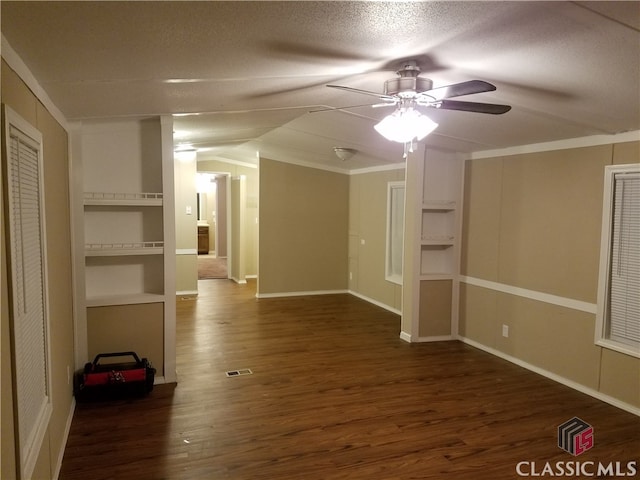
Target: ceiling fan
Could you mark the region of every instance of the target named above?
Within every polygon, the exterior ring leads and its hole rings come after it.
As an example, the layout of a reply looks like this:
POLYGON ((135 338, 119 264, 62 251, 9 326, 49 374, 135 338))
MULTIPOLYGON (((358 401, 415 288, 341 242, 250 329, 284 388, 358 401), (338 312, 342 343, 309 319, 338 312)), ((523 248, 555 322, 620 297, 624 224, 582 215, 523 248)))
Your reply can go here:
MULTIPOLYGON (((376 97, 380 99, 382 103, 371 105, 375 107, 398 106, 416 106, 490 114, 503 114, 510 110, 511 106, 507 105, 462 101, 448 100, 450 98, 496 90, 496 86, 481 80, 472 80, 446 86, 434 88, 431 80, 419 76, 421 70, 416 61, 408 61, 396 72, 398 77, 385 81, 383 93, 379 93, 340 85, 326 85, 328 87, 376 97)), ((339 107, 336 109, 352 108, 354 107, 339 107)))
MULTIPOLYGON (((365 95, 377 97, 381 102, 370 106, 375 107, 396 107, 395 111, 386 117, 378 124, 374 128, 387 139, 405 144, 405 157, 409 143, 413 144, 414 139, 420 140, 434 130, 438 125, 419 111, 417 107, 434 108, 497 115, 507 113, 512 107, 508 105, 453 100, 449 98, 497 90, 495 86, 482 80, 472 80, 441 87, 434 88, 431 79, 419 77, 421 70, 416 61, 411 60, 403 63, 400 69, 396 72, 398 76, 385 82, 383 93, 379 93, 340 85, 326 85, 328 87, 365 95)), ((325 110, 339 110, 356 107, 338 107, 325 110)))

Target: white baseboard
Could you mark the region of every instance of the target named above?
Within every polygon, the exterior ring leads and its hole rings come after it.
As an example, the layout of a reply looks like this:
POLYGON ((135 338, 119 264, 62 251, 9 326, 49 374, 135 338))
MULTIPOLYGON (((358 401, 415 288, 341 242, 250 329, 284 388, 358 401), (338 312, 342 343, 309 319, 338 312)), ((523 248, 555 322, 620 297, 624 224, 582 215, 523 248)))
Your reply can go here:
POLYGON ((598 391, 536 366, 519 359, 465 337, 457 338, 464 343, 508 361, 533 372, 541 375, 559 383, 609 404, 633 414, 640 417, 640 408, 626 403, 622 401, 598 391))
POLYGON ((442 336, 434 336, 418 337, 414 340, 413 341, 417 343, 439 342, 456 340, 458 338, 452 335, 444 335, 442 336))
POLYGON ((176 297, 185 296, 197 296, 198 294, 198 290, 189 290, 185 291, 177 291, 176 293, 176 297))
POLYGON ((176 249, 176 255, 192 255, 197 256, 197 249, 176 249))
POLYGON ((307 296, 320 295, 339 294, 350 293, 346 290, 324 290, 322 291, 311 291, 289 292, 267 293, 256 293, 256 298, 273 298, 286 297, 307 296))
POLYGON ((75 411, 76 403, 75 397, 72 397, 70 408, 65 425, 65 428, 63 434, 62 448, 60 450, 54 470, 53 479, 56 480, 59 478, 65 451, 74 415, 75 411))
POLYGON ((425 337, 418 336, 414 337, 407 332, 401 331, 400 336, 401 339, 409 343, 422 343, 437 342, 457 340, 457 336, 452 335, 434 336, 423 336, 425 337))
POLYGON ((320 291, 311 291, 289 292, 267 293, 257 293, 256 298, 274 298, 285 297, 308 296, 319 295, 342 294, 349 294, 382 308, 395 314, 401 315, 401 311, 383 303, 358 293, 351 290, 324 290, 320 291))
POLYGON ((412 343, 412 338, 410 334, 406 332, 402 331, 400 333, 400 338, 404 341, 408 343, 412 343))
POLYGON ((395 308, 376 300, 353 291, 349 289, 348 293, 370 303, 380 307, 395 314, 400 315, 403 313, 395 308))

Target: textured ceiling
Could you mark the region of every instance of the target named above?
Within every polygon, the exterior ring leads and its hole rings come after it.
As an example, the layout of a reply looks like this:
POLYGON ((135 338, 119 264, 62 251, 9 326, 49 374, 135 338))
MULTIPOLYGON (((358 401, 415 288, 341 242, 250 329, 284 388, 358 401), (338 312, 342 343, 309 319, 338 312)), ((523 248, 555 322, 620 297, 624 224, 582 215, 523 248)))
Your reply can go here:
POLYGON ((339 111, 307 112, 322 107, 339 107, 371 103, 370 97, 324 87, 328 82, 379 92, 404 59, 415 58, 437 86, 478 78, 495 84, 498 91, 468 96, 464 100, 512 104, 513 110, 501 116, 430 109, 428 113, 441 126, 423 142, 439 148, 468 152, 600 134, 611 134, 640 129, 640 2, 224 2, 210 1, 0 2, 3 36, 28 66, 50 97, 69 120, 166 114, 195 114, 175 117, 176 142, 193 144, 206 156, 254 162, 257 149, 263 156, 348 170, 402 161, 402 146, 382 139, 371 127, 389 110, 362 107, 339 111), (332 146, 354 147, 359 152, 345 163, 334 156, 332 146))

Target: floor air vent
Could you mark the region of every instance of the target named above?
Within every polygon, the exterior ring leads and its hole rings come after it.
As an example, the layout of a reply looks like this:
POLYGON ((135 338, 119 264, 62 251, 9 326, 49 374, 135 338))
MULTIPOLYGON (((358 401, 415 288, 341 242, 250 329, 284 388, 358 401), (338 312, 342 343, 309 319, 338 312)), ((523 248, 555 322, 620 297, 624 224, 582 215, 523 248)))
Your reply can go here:
POLYGON ((245 375, 249 375, 253 373, 250 369, 243 369, 239 370, 235 370, 227 371, 226 374, 227 377, 233 377, 245 375))

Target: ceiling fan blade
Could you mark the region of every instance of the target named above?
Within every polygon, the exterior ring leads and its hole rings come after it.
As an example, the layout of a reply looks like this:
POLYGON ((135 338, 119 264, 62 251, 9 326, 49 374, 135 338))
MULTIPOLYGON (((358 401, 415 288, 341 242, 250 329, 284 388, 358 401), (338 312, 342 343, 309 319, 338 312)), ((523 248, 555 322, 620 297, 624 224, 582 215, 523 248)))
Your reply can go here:
POLYGON ((384 71, 395 72, 408 61, 415 61, 423 73, 442 70, 446 67, 439 64, 433 56, 428 54, 416 54, 398 58, 376 57, 348 50, 343 47, 338 49, 329 47, 325 45, 315 45, 311 43, 304 44, 299 42, 292 42, 280 40, 264 42, 262 45, 267 49, 268 54, 290 59, 297 58, 307 63, 325 63, 329 66, 337 61, 342 62, 350 62, 365 63, 370 66, 363 73, 378 71, 384 71))
POLYGON ((419 96, 440 100, 448 98, 492 91, 496 90, 495 86, 487 82, 480 80, 471 80, 468 81, 441 87, 422 92, 419 96))
POLYGON ((371 60, 368 56, 346 50, 332 48, 325 45, 316 45, 309 43, 292 42, 279 40, 267 41, 263 43, 263 47, 266 47, 268 53, 277 55, 284 58, 300 58, 307 62, 319 61, 331 62, 340 61, 359 62, 371 60))
MULTIPOLYGON (((324 81, 311 82, 295 87, 274 90, 260 91, 246 94, 245 98, 249 100, 257 100, 274 96, 279 95, 283 95, 301 92, 305 90, 323 86, 326 85, 326 81, 329 80, 325 78, 324 81)), ((341 79, 335 78, 331 78, 330 81, 340 80, 341 79)))
POLYGON ((337 85, 333 85, 329 84, 327 87, 339 89, 344 90, 350 92, 368 95, 370 96, 374 96, 383 100, 394 101, 394 97, 380 93, 363 90, 350 87, 337 85))
POLYGON ((446 100, 439 101, 440 106, 434 105, 434 106, 441 109, 462 111, 497 115, 499 114, 503 114, 511 110, 511 106, 507 105, 493 104, 473 102, 446 100))
POLYGON ((373 104, 367 103, 369 104, 362 104, 349 106, 339 107, 330 107, 314 109, 307 112, 310 113, 314 113, 328 111, 338 111, 348 109, 363 107, 374 107, 395 106, 391 103, 379 104, 373 104))

